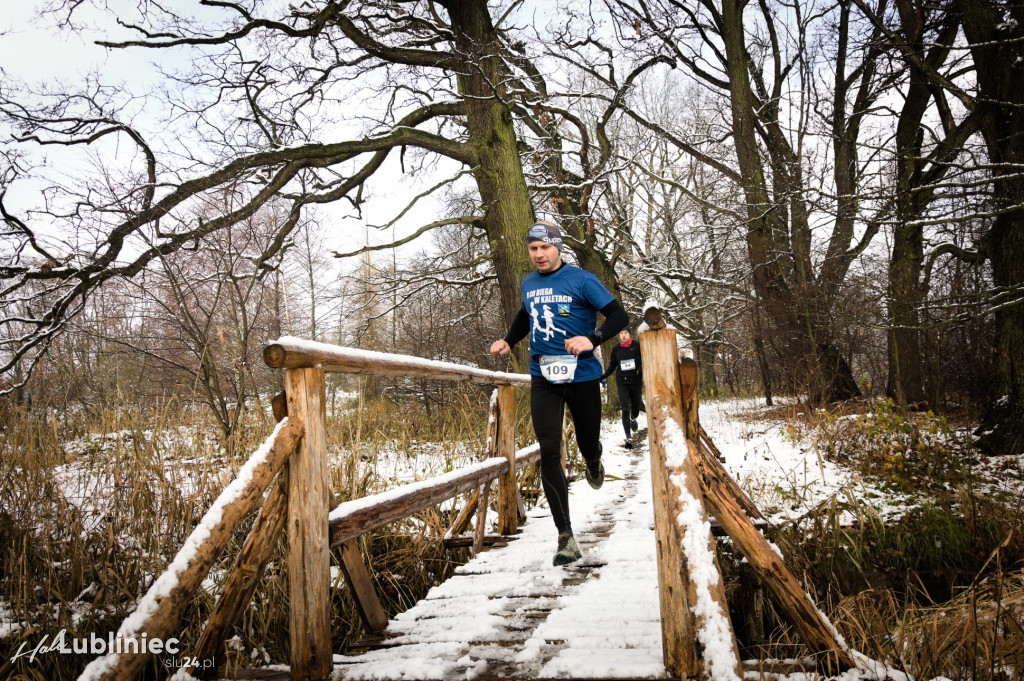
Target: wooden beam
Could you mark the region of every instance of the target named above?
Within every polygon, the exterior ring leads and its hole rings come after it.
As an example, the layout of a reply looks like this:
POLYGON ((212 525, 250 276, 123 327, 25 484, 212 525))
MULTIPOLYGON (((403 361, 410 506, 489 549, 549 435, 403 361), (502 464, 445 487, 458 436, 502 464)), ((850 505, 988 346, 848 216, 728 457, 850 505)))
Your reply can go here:
POLYGON ((719 679, 730 673, 742 679, 739 657, 729 618, 722 577, 715 555, 715 546, 701 501, 703 495, 697 470, 686 454, 680 380, 674 330, 645 331, 640 336, 649 429, 660 601, 661 605, 663 646, 666 669, 676 678, 695 677, 706 671, 719 679), (699 656, 695 645, 702 639, 721 641, 725 636, 731 644, 731 656, 721 654, 710 660, 699 656), (717 580, 703 571, 700 583, 696 583, 689 569, 696 558, 712 563, 717 580), (680 524, 680 516, 693 520, 691 527, 680 524), (700 548, 693 548, 694 538, 689 533, 694 533, 700 548), (683 546, 690 546, 689 555, 683 546), (714 671, 705 667, 714 664, 714 671))
POLYGON ((458 536, 465 532, 476 510, 477 502, 480 492, 480 488, 475 488, 472 493, 460 511, 452 525, 446 532, 443 538, 445 541, 458 536))
POLYGON ((272 411, 276 421, 281 421, 288 415, 287 402, 287 398, 284 392, 280 392, 273 397, 271 403, 272 411))
MULTIPOLYGON (((727 486, 714 470, 708 469, 702 478, 705 484, 705 497, 711 511, 733 541, 737 549, 745 556, 755 573, 771 592, 780 608, 784 611, 804 642, 817 656, 821 668, 830 676, 855 667, 852 657, 846 647, 841 644, 832 625, 818 609, 776 551, 734 500, 727 486)), ((689 443, 691 458, 697 457, 693 443, 689 443)))
POLYGON ((648 305, 642 312, 643 319, 649 330, 662 330, 666 328, 663 314, 660 308, 654 305, 648 305))
POLYGON ((330 514, 330 546, 337 546, 345 541, 438 504, 458 494, 468 491, 494 479, 506 471, 509 463, 504 459, 493 458, 431 479, 405 485, 377 494, 344 502, 336 507, 330 514))
POLYGON ((681 386, 681 401, 685 422, 685 432, 687 439, 695 441, 699 439, 699 402, 697 393, 698 365, 693 359, 680 355, 678 368, 681 386))
POLYGON ((700 455, 693 460, 699 470, 714 469, 718 478, 751 519, 766 520, 759 510, 719 461, 720 453, 715 447, 715 454, 711 454, 703 440, 711 441, 699 422, 699 399, 697 393, 698 365, 693 359, 680 355, 679 362, 679 372, 682 395, 682 405, 686 423, 686 438, 696 444, 700 455))
MULTIPOLYGON (((497 445, 498 411, 498 392, 496 388, 492 393, 490 399, 487 425, 485 435, 483 455, 484 460, 494 457, 497 445)), ((470 520, 476 509, 478 499, 482 489, 476 488, 445 535, 443 539, 447 540, 462 534, 467 528, 470 520)))
POLYGON ((516 413, 515 388, 509 384, 498 387, 498 423, 496 456, 507 458, 509 465, 499 479, 498 505, 499 523, 498 533, 507 535, 516 534, 518 530, 518 492, 517 472, 515 462, 515 433, 516 413))
POLYGON ((716 457, 706 450, 703 445, 698 443, 693 450, 698 454, 694 462, 704 478, 708 475, 707 471, 714 471, 716 477, 719 482, 730 494, 743 510, 752 520, 765 521, 766 519, 754 503, 716 457))
POLYGON ((491 458, 496 455, 498 434, 499 410, 499 392, 496 387, 492 392, 489 400, 488 419, 485 433, 484 454, 483 459, 491 458))
POLYGON ((158 577, 137 605, 136 609, 122 624, 118 632, 121 640, 135 640, 137 652, 111 652, 92 660, 83 672, 91 678, 106 681, 119 681, 136 678, 151 656, 145 646, 140 651, 138 644, 145 637, 150 641, 173 637, 182 613, 191 602, 194 593, 244 517, 254 509, 266 488, 295 449, 303 434, 302 422, 284 421, 244 466, 237 477, 223 491, 187 539, 171 563, 172 567, 158 577))
MULTIPOLYGON (((377 494, 347 501, 339 505, 331 512, 329 525, 331 546, 337 546, 342 542, 401 519, 493 480, 507 471, 508 460, 495 457, 431 479, 408 484, 377 494)), ((515 452, 516 469, 521 468, 538 460, 540 455, 537 443, 515 452)))
MULTIPOLYGON (((453 538, 445 539, 443 543, 446 548, 471 548, 475 540, 473 535, 451 537, 453 538)), ((510 541, 514 541, 519 537, 515 536, 494 535, 486 534, 483 539, 483 546, 489 546, 498 545, 503 546, 507 545, 510 541)))
POLYGON ((473 544, 471 548, 471 553, 474 557, 482 550, 483 546, 484 537, 486 533, 486 518, 490 487, 490 483, 481 486, 481 493, 478 498, 476 513, 473 544))
POLYGON ((250 601, 267 563, 273 555, 276 544, 284 529, 287 510, 287 486, 286 473, 281 471, 257 516, 242 548, 237 555, 232 569, 196 646, 195 660, 204 662, 203 668, 195 667, 189 673, 198 678, 210 678, 224 662, 224 644, 241 618, 250 601), (212 664, 204 664, 208 660, 213 660, 212 664))
POLYGON ((317 367, 285 370, 285 388, 289 417, 305 424, 305 436, 288 463, 288 502, 287 523, 291 674, 292 681, 325 679, 333 669, 330 622, 330 558, 328 538, 328 517, 330 502, 329 475, 326 450, 325 373, 317 367))
POLYGON ((430 378, 445 380, 467 381, 480 384, 529 386, 531 381, 530 375, 490 371, 471 366, 380 352, 350 348, 292 338, 281 338, 263 348, 264 363, 273 368, 301 368, 318 367, 331 372, 430 378))
POLYGON ((339 550, 339 561, 361 618, 367 630, 375 634, 383 632, 388 623, 388 619, 381 605, 373 585, 372 579, 357 544, 354 539, 342 543, 339 550))
POLYGON ((708 449, 719 461, 724 462, 725 460, 724 456, 711 439, 703 427, 699 425, 701 440, 708 449))

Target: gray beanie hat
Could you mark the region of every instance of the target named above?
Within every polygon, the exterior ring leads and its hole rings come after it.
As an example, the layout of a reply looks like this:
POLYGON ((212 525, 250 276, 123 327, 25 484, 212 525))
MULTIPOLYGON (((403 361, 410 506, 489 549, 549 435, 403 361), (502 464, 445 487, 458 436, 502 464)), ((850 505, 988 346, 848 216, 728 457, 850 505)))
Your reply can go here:
POLYGON ((542 241, 554 245, 561 253, 563 246, 562 234, 558 227, 546 222, 537 222, 528 230, 526 240, 528 244, 535 241, 542 241))

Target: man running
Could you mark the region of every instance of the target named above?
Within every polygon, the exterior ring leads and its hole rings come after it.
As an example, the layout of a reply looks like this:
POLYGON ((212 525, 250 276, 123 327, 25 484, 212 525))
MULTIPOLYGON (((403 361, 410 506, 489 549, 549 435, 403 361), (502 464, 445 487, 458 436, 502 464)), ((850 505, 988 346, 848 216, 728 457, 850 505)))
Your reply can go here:
POLYGON ((616 382, 621 411, 622 422, 625 433, 625 446, 628 450, 633 448, 632 434, 638 430, 637 418, 640 411, 643 384, 642 379, 642 361, 639 343, 632 340, 629 330, 624 329, 619 332, 619 343, 611 352, 608 367, 602 376, 602 382, 617 369, 616 382))
POLYGON ((629 323, 628 316, 622 307, 593 274, 563 262, 561 258, 563 243, 560 230, 552 223, 539 221, 527 231, 527 249, 536 270, 525 277, 521 284, 522 306, 505 337, 494 342, 489 350, 493 354, 508 354, 517 342, 530 335, 531 413, 536 436, 540 445, 542 485, 558 532, 558 542, 553 565, 563 565, 579 559, 581 554, 572 532, 568 502, 568 486, 561 465, 561 431, 564 409, 567 405, 574 421, 579 450, 586 462, 585 477, 594 490, 603 484, 604 468, 601 462, 602 447, 599 436, 601 412, 600 379, 603 367, 592 352, 601 342, 612 337, 629 323), (598 311, 605 316, 604 324, 595 331, 598 311))

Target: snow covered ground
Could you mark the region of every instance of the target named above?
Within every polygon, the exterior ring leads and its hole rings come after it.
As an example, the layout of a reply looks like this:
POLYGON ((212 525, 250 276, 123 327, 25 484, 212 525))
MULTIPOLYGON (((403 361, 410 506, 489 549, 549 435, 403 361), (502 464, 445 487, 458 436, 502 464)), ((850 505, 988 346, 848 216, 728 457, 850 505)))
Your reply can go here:
MULTIPOLYGON (((608 481, 596 492, 579 480, 570 488, 573 523, 584 557, 578 564, 557 568, 550 565, 557 535, 542 499, 517 538, 504 548, 487 551, 457 570, 456 576, 432 590, 424 600, 392 621, 384 647, 358 655, 336 656, 336 680, 351 679, 595 678, 665 678, 662 658, 649 461, 646 446, 626 451, 618 418, 602 423, 608 481)), ((792 426, 783 421, 749 417, 760 408, 752 401, 709 402, 700 406, 701 423, 724 456, 725 466, 774 524, 803 517, 832 499, 857 499, 877 509, 883 517, 896 517, 918 500, 891 493, 863 481, 852 470, 823 459, 810 438, 794 440, 792 426)), ((389 487, 433 476, 474 459, 465 442, 441 451, 426 443, 414 443, 413 451, 378 452, 362 461, 361 467, 372 468, 378 481, 389 487)), ((72 463, 56 470, 70 501, 100 515, 105 476, 94 476, 85 485, 72 463)), ((1024 472, 1020 458, 983 461, 993 483, 1019 491, 1024 472)), ((0 638, 21 628, 0 602, 0 638)), ((192 488, 186 480, 179 480, 180 489, 192 488)), ((332 451, 332 460, 346 454, 332 451)))
POLYGON ((622 447, 621 426, 609 421, 604 424, 606 482, 600 490, 593 490, 581 479, 571 486, 570 508, 574 530, 584 556, 576 565, 552 567, 557 535, 548 510, 543 503, 531 511, 521 533, 506 547, 483 552, 389 625, 387 646, 359 655, 337 655, 335 680, 378 679, 570 678, 663 678, 668 676, 663 665, 651 496, 650 468, 644 447, 629 452, 622 447))
MULTIPOLYGON (((886 519, 903 513, 912 501, 905 496, 889 493, 860 479, 853 471, 824 459, 810 437, 805 437, 794 444, 785 422, 750 418, 764 400, 734 400, 702 404, 700 408, 700 422, 725 457, 724 466, 773 524, 801 517, 836 496, 845 500, 847 493, 873 507, 886 519)), ((852 522, 855 518, 848 513, 840 522, 852 522)))
MULTIPOLYGON (((366 653, 336 656, 335 681, 386 679, 563 678, 666 678, 662 651, 649 461, 646 443, 632 451, 624 449, 620 422, 608 419, 602 426, 607 480, 601 490, 592 490, 581 480, 571 486, 571 503, 574 530, 584 555, 579 564, 553 568, 550 560, 555 548, 555 531, 544 503, 533 510, 520 535, 506 547, 484 552, 390 624, 383 646, 366 653)), ((755 502, 775 509, 775 518, 799 516, 854 482, 850 473, 815 456, 811 448, 792 444, 782 423, 748 422, 737 418, 737 412, 756 408, 752 403, 711 403, 701 409, 702 424, 725 455, 727 468, 753 493, 755 502)), ((881 495, 881 491, 862 486, 863 493, 881 495)))

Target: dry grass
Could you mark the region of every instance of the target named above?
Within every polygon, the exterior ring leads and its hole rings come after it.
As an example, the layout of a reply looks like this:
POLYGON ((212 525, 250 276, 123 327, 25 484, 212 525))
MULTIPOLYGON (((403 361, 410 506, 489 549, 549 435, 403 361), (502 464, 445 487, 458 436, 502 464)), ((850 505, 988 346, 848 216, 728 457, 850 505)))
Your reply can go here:
POLYGON ((1024 575, 1020 571, 1010 574, 997 572, 981 582, 963 589, 959 595, 941 604, 923 605, 912 595, 899 597, 891 590, 867 590, 843 599, 835 609, 834 619, 852 646, 876 659, 888 662, 893 668, 923 679, 943 677, 959 681, 970 681, 1019 679, 1024 672, 1024 575))
MULTIPOLYGON (((913 678, 1005 681, 1024 678, 1024 543, 1021 486, 1012 481, 1020 462, 990 462, 976 453, 962 432, 964 414, 956 414, 950 419, 930 413, 901 413, 888 401, 843 404, 830 410, 812 410, 798 404, 785 405, 755 418, 785 419, 792 439, 810 438, 821 455, 856 469, 865 480, 915 500, 901 519, 884 521, 876 509, 853 493, 838 496, 794 522, 770 529, 770 538, 781 547, 788 564, 853 648, 913 678)), ((748 657, 784 659, 806 655, 806 650, 769 599, 756 589, 742 567, 723 560, 730 589, 730 601, 748 657)))
MULTIPOLYGON (((114 631, 242 462, 218 445, 213 425, 172 404, 144 413, 111 411, 92 421, 74 417, 56 421, 14 413, 0 433, 0 591, 5 621, 25 623, 2 639, 5 650, 66 628, 68 638, 114 631)), ((948 495, 899 524, 887 524, 851 496, 820 507, 797 528, 777 528, 771 538, 781 546, 791 567, 854 648, 914 677, 1003 681, 1024 676, 1024 575, 1019 571, 1024 549, 1019 502, 982 493, 981 488, 961 479, 948 495), (948 574, 952 594, 938 601, 929 576, 948 574), (846 510, 859 519, 854 526, 842 526, 837 519, 846 510)), ((405 405, 398 420, 395 406, 384 400, 354 400, 328 420, 335 500, 359 497, 394 485, 401 469, 424 477, 460 466, 482 453, 487 396, 468 392, 429 417, 416 405, 405 405)), ((443 549, 439 540, 462 500, 455 500, 359 539, 385 611, 391 614, 407 609, 467 555, 443 549)), ((282 542, 238 628, 232 663, 242 666, 288 661, 287 582, 282 542)), ((723 559, 734 613, 747 658, 774 659, 799 658, 807 653, 772 601, 753 587, 742 565, 723 559)), ((833 427, 852 412, 812 413, 788 405, 793 431, 819 434, 821 447, 845 455, 864 446, 865 429, 833 427)), ((233 557, 249 528, 244 525, 185 615, 180 633, 184 652, 192 649, 233 557)), ((73 679, 90 657, 50 654, 33 662, 0 660, 0 679, 73 679)), ((332 626, 336 651, 364 635, 356 609, 339 573, 333 593, 332 626)), ((232 451, 248 454, 272 428, 269 418, 239 434, 232 451)), ((522 443, 531 436, 525 395, 518 425, 522 443)), ((903 480, 915 480, 912 461, 900 469, 903 480)), ((153 666, 146 676, 166 676, 153 666)), ((885 417, 903 431, 904 423, 885 417)), ((891 470, 875 466, 877 476, 891 470)))
MULTIPOLYGON (((0 604, 2 647, 13 651, 0 662, 0 679, 73 679, 92 656, 49 654, 9 661, 22 642, 33 648, 42 637, 65 629, 68 640, 115 631, 154 578, 161 573, 189 533, 238 468, 273 427, 268 417, 235 436, 231 455, 218 443, 214 426, 197 414, 173 407, 147 412, 111 411, 92 421, 48 420, 16 411, 0 432, 0 604)), ((483 445, 487 395, 465 394, 441 417, 425 418, 415 404, 401 409, 404 418, 395 419, 396 407, 383 401, 352 402, 328 421, 328 441, 336 501, 372 494, 397 483, 388 471, 432 465, 420 475, 432 475, 476 458, 483 445)), ((439 542, 460 499, 366 535, 360 540, 384 608, 390 615, 404 610, 450 573, 465 552, 447 552, 439 542)), ((287 581, 282 541, 238 630, 233 662, 242 666, 288 661, 287 581)), ((184 655, 193 650, 235 553, 243 543, 251 521, 246 521, 234 537, 225 557, 217 563, 183 618, 179 635, 184 655)), ((338 650, 363 634, 357 611, 339 571, 333 594, 332 628, 338 650)), ((156 661, 144 676, 163 679, 167 673, 156 661)))

